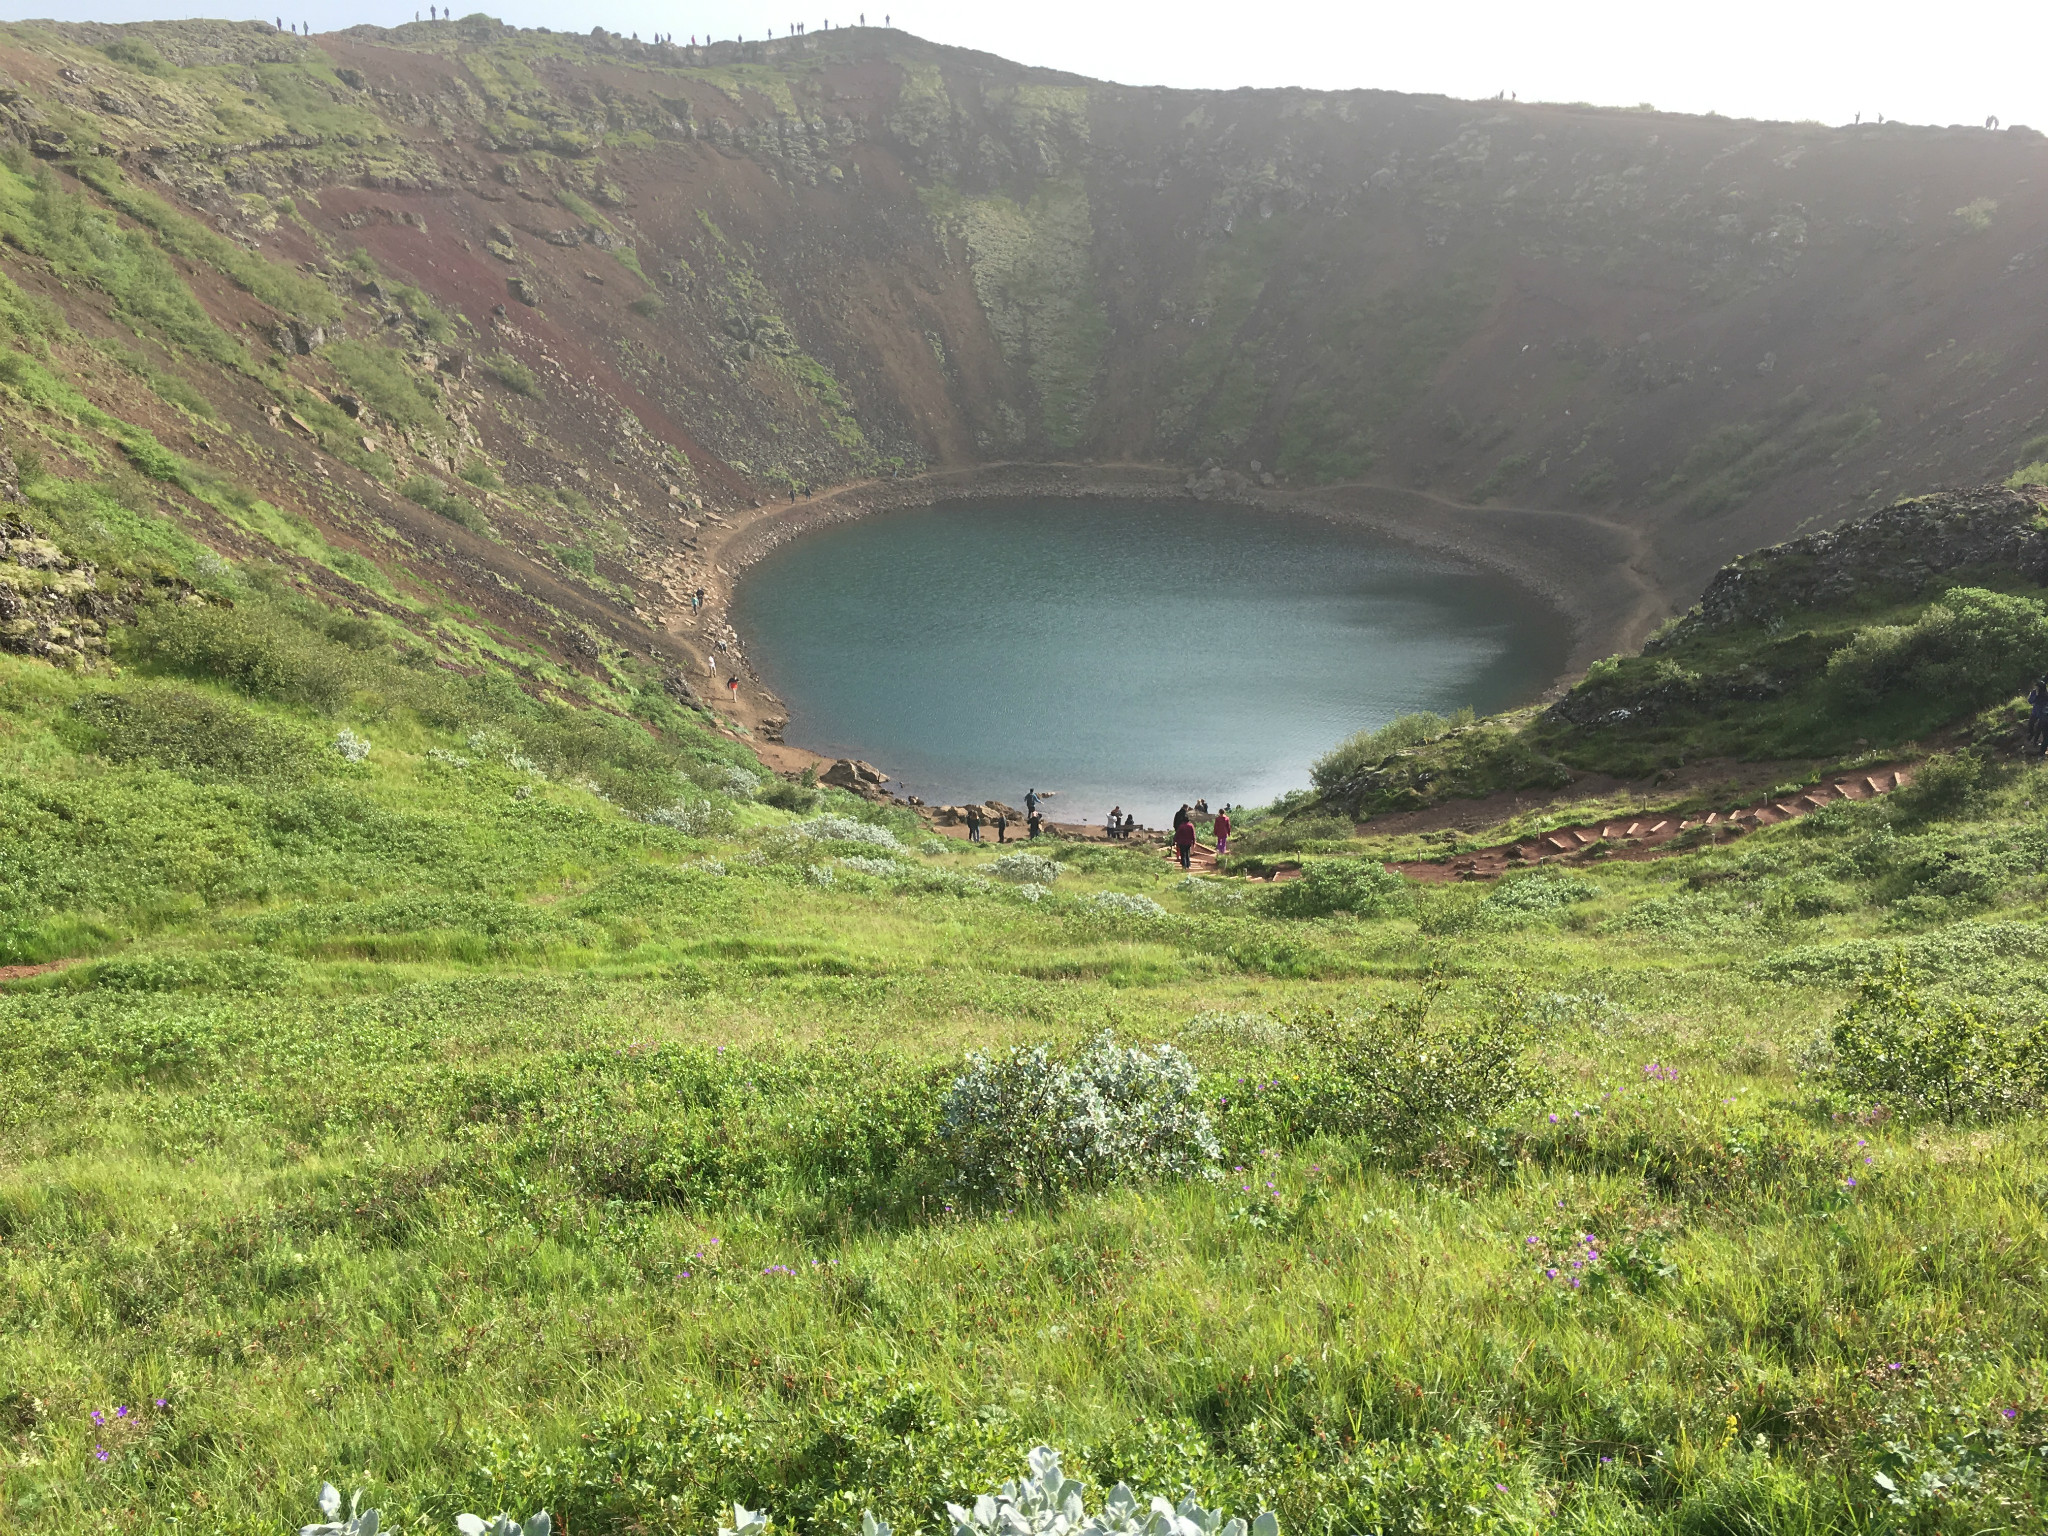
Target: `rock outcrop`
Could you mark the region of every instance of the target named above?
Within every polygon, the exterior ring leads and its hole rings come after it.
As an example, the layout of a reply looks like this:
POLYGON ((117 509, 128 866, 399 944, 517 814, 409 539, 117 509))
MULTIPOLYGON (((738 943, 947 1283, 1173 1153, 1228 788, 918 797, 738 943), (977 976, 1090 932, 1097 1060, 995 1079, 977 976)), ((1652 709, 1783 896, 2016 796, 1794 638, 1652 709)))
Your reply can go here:
POLYGON ((885 800, 891 797, 886 787, 888 776, 867 762, 859 760, 839 759, 818 774, 818 782, 847 790, 869 799, 885 800))
POLYGON ((1746 555, 1719 570, 1696 606, 1645 644, 1645 654, 1655 654, 1697 634, 1748 626, 1768 626, 1789 620, 1799 609, 1838 604, 1849 599, 1915 594, 1952 575, 1960 582, 1972 571, 2020 576, 2036 585, 2048 585, 2048 491, 1993 486, 1940 492, 1900 501, 1871 516, 1746 555))
MULTIPOLYGON (((39 536, 27 523, 0 513, 0 649, 69 665, 79 665, 106 653, 105 621, 111 605, 100 595, 95 566, 69 558, 57 544, 39 536)), ((7 484, 12 485, 12 460, 7 461, 7 484)))

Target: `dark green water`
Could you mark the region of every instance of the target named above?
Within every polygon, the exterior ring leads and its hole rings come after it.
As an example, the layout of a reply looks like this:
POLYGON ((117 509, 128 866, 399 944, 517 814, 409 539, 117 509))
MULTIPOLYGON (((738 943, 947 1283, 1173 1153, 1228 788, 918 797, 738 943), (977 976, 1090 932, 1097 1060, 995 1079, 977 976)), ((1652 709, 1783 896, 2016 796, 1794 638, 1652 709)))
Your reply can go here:
POLYGON ((772 553, 743 578, 735 618, 758 672, 790 706, 789 741, 829 755, 867 758, 895 777, 898 789, 936 803, 995 797, 1016 805, 1031 786, 1060 792, 1048 807, 1056 819, 1097 819, 1115 802, 1157 826, 1183 801, 1261 803, 1308 782, 1308 763, 1350 733, 1414 710, 1501 709, 1533 698, 1564 666, 1570 633, 1553 608, 1508 581, 1324 520, 1192 503, 1061 500, 957 503, 881 516, 810 534, 772 553))

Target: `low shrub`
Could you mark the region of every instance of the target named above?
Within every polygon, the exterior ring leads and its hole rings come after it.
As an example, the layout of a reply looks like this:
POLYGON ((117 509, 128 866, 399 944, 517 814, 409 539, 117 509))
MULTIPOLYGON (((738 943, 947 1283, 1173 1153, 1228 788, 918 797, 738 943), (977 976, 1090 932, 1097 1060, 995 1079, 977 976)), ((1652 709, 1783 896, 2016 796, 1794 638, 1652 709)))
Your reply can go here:
POLYGON ((695 802, 684 800, 672 805, 656 809, 646 814, 647 821, 670 829, 688 837, 701 837, 732 830, 735 824, 732 812, 727 808, 709 800, 695 802))
POLYGON ((793 782, 779 779, 756 790, 753 797, 759 802, 780 809, 796 813, 808 812, 816 809, 820 799, 819 791, 793 782))
POLYGON ((1188 875, 1174 885, 1174 889, 1184 895, 1191 907, 1205 911, 1231 911, 1243 908, 1246 902, 1246 893, 1225 883, 1195 875, 1188 875))
POLYGON ((500 352, 482 361, 482 366, 485 372, 513 393, 532 399, 542 399, 543 392, 534 374, 510 354, 500 352))
POLYGON ((1271 1064, 1227 1099, 1223 1128, 1233 1147, 1298 1142, 1322 1135, 1364 1139, 1386 1152, 1403 1153, 1426 1147, 1457 1126, 1483 1124, 1533 1095, 1542 1079, 1526 1058, 1535 1035, 1529 1004, 1518 990, 1502 990, 1477 1016, 1447 1021, 1433 1007, 1442 985, 1433 981, 1410 999, 1369 1012, 1340 1013, 1327 1007, 1305 1009, 1288 1022, 1297 1046, 1285 1064, 1271 1064))
POLYGON ((789 830, 801 836, 824 842, 854 842, 898 851, 904 845, 888 828, 844 816, 828 813, 797 824, 789 830))
POLYGON ((1976 709, 2021 691, 2029 679, 2048 669, 2048 611, 2033 600, 1977 588, 1952 588, 1909 625, 1872 626, 1861 630, 1828 660, 1828 681, 1853 704, 1869 704, 1900 693, 1942 700, 1952 713, 1976 709))
POLYGON ((200 778, 300 782, 312 777, 324 754, 316 738, 294 727, 198 690, 160 683, 132 690, 95 693, 78 700, 73 713, 86 738, 81 744, 114 763, 146 763, 200 778))
POLYGON ((143 608, 134 625, 120 636, 119 645, 123 658, 157 670, 220 680, 253 697, 334 710, 362 680, 362 665, 352 651, 310 631, 287 614, 254 602, 231 608, 217 605, 161 602, 143 608))
POLYGON ((1980 757, 1967 752, 1939 752, 1929 757, 1916 771, 1912 780, 1892 793, 1889 806, 1900 819, 1908 822, 1932 820, 1963 814, 1982 802, 1986 789, 1986 765, 1980 757))
POLYGON ((1408 907, 1412 894, 1408 880, 1371 859, 1327 858, 1304 860, 1299 879, 1279 884, 1264 894, 1267 912, 1280 917, 1309 918, 1344 912, 1364 916, 1384 916, 1408 907))
POLYGON ((1559 915, 1577 904, 1594 898, 1599 892, 1591 882, 1575 877, 1548 872, 1526 871, 1505 875, 1480 903, 1488 926, 1511 927, 1559 915))
POLYGON ((1946 1123, 2019 1111, 2037 1104, 2048 1087, 2048 1019, 2024 1031, 2003 1026, 1968 1003, 1949 998, 1933 1004, 1921 997, 1915 976, 1903 958, 1895 955, 1883 968, 1864 977, 1858 995, 1831 1031, 1832 1061, 1824 1063, 1826 1074, 1857 1098, 1896 1112, 1937 1115, 1946 1123))
POLYGON ((1173 1046, 1122 1047, 1107 1030, 1076 1056, 1064 1061, 1043 1045, 973 1053, 941 1104, 941 1130, 961 1187, 982 1200, 1052 1201, 1069 1192, 1147 1178, 1198 1173, 1214 1164, 1220 1152, 1207 1114, 1199 1105, 1195 1068, 1173 1046))
POLYGON ((414 474, 406 479, 400 487, 401 494, 418 505, 448 520, 477 533, 488 533, 489 525, 486 519, 467 501, 424 474, 414 474))
POLYGON ((1027 851, 1003 855, 986 866, 983 872, 990 877, 1016 884, 1050 885, 1060 875, 1060 865, 1053 860, 1027 851))
POLYGON ((1151 898, 1137 894, 1112 891, 1100 891, 1084 899, 1083 904, 1086 908, 1102 913, 1149 918, 1168 916, 1166 909, 1151 898))
POLYGON ((395 349, 353 339, 331 343, 321 354, 384 422, 397 429, 443 436, 450 431, 432 390, 423 387, 406 366, 403 355, 395 349))

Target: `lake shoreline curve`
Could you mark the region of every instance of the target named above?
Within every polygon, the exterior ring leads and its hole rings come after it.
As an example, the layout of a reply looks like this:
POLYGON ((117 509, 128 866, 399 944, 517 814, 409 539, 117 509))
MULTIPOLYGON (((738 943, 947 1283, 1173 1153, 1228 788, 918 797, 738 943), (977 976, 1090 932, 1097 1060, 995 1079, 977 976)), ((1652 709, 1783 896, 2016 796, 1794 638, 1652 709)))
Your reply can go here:
MULTIPOLYGON (((848 484, 796 500, 733 512, 700 532, 698 569, 706 594, 706 613, 669 624, 678 637, 723 638, 744 663, 745 648, 729 617, 734 591, 743 572, 774 550, 810 532, 887 513, 960 500, 1039 498, 1070 500, 1186 500, 1244 508, 1249 515, 1297 514, 1365 528, 1406 545, 1501 575, 1548 602, 1568 620, 1571 638, 1566 664, 1541 697, 1560 695, 1594 660, 1640 643, 1673 606, 1649 574, 1642 535, 1587 514, 1564 511, 1471 507, 1407 488, 1362 484, 1314 487, 1260 486, 1240 476, 1195 476, 1183 468, 1144 464, 1096 464, 1035 461, 986 464, 848 484)), ((747 728, 773 766, 790 772, 826 759, 778 741, 787 711, 759 679, 749 677, 738 698, 723 698, 721 712, 747 728)))

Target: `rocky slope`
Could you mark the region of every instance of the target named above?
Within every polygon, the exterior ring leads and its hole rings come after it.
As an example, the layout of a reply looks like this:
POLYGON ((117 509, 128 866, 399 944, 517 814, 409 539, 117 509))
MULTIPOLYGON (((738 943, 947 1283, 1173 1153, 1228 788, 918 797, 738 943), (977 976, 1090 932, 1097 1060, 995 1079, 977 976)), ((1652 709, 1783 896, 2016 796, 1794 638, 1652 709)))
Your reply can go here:
MULTIPOLYGON (((1931 481, 1992 479, 2041 454, 2048 395, 2037 369, 2048 315, 2048 145, 2028 130, 1831 128, 1355 92, 1179 92, 1101 84, 867 29, 698 50, 512 29, 480 18, 303 39, 244 23, 0 27, 0 130, 14 147, 0 209, 19 342, 47 303, 69 329, 48 343, 86 402, 312 524, 328 547, 471 606, 588 669, 608 645, 688 660, 699 642, 685 597, 707 577, 701 545, 760 504, 864 478, 1010 459, 1170 465, 1203 493, 1363 482, 1456 503, 1564 512, 1623 531, 1637 578, 1676 608, 1728 557, 1931 481)), ((84 463, 77 431, 11 385, 16 440, 54 466, 84 463)), ((250 517, 176 488, 162 493, 229 546, 268 538, 250 517)), ((287 549, 311 581, 375 602, 335 558, 287 549)))

